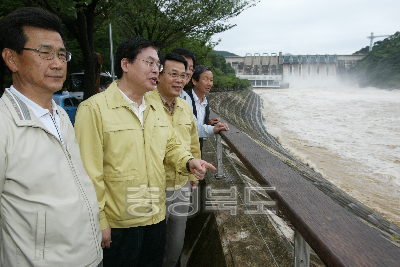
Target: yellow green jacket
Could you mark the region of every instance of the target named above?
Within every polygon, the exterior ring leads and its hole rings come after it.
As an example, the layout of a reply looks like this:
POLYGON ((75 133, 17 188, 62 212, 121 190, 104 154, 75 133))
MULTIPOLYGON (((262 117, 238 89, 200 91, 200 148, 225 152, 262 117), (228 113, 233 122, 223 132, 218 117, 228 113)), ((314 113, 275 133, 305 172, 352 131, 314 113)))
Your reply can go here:
MULTIPOLYGON (((175 103, 173 115, 170 114, 170 113, 163 103, 161 98, 157 89, 154 90, 154 91, 147 93, 148 97, 155 101, 157 101, 162 105, 163 105, 166 116, 169 120, 170 124, 173 126, 186 150, 190 152, 195 158, 201 158, 199 139, 196 124, 192 112, 192 110, 188 102, 178 97, 177 98, 175 103)), ((164 164, 166 175, 166 182, 168 190, 176 190, 182 188, 187 182, 189 178, 192 181, 198 180, 192 174, 188 175, 183 175, 178 172, 174 167, 168 164, 164 164)))
POLYGON ((182 145, 175 131, 166 117, 162 105, 145 95, 145 103, 147 107, 144 112, 144 123, 143 130, 139 120, 131 108, 129 103, 123 98, 115 81, 105 92, 99 93, 80 104, 76 115, 75 130, 85 168, 95 187, 100 210, 100 224, 102 231, 109 226, 113 228, 125 228, 155 224, 165 219, 165 190, 166 184, 165 177, 164 162, 173 166, 185 175, 190 175, 186 168, 186 163, 192 156, 182 145))

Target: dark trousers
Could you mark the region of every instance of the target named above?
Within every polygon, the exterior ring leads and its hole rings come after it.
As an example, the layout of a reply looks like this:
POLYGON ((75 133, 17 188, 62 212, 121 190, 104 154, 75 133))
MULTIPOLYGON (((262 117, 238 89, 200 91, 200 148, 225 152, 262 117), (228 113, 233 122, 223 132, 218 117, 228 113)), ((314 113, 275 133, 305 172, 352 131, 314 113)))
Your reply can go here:
POLYGON ((124 267, 128 266, 133 267, 162 267, 165 244, 166 228, 166 223, 164 219, 161 223, 151 225, 128 228, 111 228, 111 238, 112 242, 109 249, 105 248, 103 250, 103 261, 104 267, 124 267))
POLYGON ((202 152, 203 142, 203 138, 199 138, 200 148, 201 153, 202 152))

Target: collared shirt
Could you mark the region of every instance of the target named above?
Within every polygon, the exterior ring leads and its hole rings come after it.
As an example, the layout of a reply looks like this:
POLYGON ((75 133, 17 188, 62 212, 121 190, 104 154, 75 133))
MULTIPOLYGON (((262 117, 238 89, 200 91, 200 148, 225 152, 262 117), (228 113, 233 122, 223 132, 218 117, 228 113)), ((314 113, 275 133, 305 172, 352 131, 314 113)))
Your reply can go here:
POLYGON ((192 91, 194 99, 195 105, 196 105, 197 115, 198 122, 202 124, 206 124, 208 122, 204 122, 205 116, 206 107, 208 104, 208 102, 205 96, 204 95, 204 100, 201 104, 200 101, 200 100, 192 88, 192 91))
POLYGON ((142 102, 140 106, 138 106, 138 104, 130 99, 118 88, 122 96, 130 105, 134 113, 138 118, 141 123, 143 129, 143 121, 144 111, 146 108, 144 96, 142 99, 142 102))
MULTIPOLYGON (((209 125, 199 122, 199 121, 195 115, 193 113, 193 116, 195 120, 198 132, 199 139, 200 138, 204 138, 214 136, 214 126, 209 125)), ((192 100, 188 93, 186 93, 183 89, 180 96, 180 97, 186 100, 189 104, 193 111, 192 100)), ((196 94, 193 94, 193 95, 197 97, 196 94)), ((204 118, 203 116, 203 120, 204 122, 204 118)))
POLYGON ((61 131, 60 118, 57 108, 56 104, 53 99, 51 103, 53 111, 52 115, 49 110, 43 108, 39 105, 33 101, 28 98, 17 90, 12 86, 11 86, 9 90, 28 106, 44 125, 47 130, 53 135, 60 140, 63 145, 66 145, 62 137, 61 131))
POLYGON ((193 110, 191 99, 188 93, 187 94, 185 90, 182 90, 182 91, 179 97, 187 101, 189 104, 192 110, 193 110))
POLYGON ((176 103, 176 99, 174 99, 171 106, 169 106, 169 104, 167 102, 159 92, 158 92, 160 96, 163 103, 170 113, 172 115, 173 115, 175 104, 176 103))

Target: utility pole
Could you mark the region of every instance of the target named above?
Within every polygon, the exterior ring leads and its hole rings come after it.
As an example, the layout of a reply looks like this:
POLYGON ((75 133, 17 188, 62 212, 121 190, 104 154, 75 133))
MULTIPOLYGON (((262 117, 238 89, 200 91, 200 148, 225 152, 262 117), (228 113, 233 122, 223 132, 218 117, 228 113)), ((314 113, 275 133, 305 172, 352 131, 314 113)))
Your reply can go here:
POLYGON ((109 39, 110 47, 110 57, 111 69, 111 73, 112 81, 114 81, 114 75, 115 77, 114 70, 114 64, 113 49, 113 45, 112 30, 112 26, 110 22, 109 25, 109 37, 110 41, 109 39))
MULTIPOLYGON (((111 69, 111 73, 112 81, 114 81, 114 75, 115 77, 114 70, 114 64, 113 49, 113 45, 112 30, 112 26, 110 21, 109 24, 109 35, 110 51, 110 59, 111 69)), ((107 4, 109 0, 106 0, 107 4)))
POLYGON ((371 36, 366 37, 372 40, 370 40, 369 52, 373 51, 372 50, 373 40, 375 38, 384 37, 388 37, 392 35, 385 35, 375 36, 374 37, 373 32, 371 32, 371 36))

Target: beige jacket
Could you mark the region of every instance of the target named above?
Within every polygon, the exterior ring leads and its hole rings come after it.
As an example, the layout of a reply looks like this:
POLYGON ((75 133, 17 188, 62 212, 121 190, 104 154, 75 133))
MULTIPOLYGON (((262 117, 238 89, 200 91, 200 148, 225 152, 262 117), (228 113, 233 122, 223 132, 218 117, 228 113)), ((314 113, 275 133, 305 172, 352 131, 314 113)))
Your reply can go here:
POLYGON ((101 234, 99 223, 99 214, 94 187, 83 166, 78 145, 73 128, 65 111, 59 106, 62 137, 66 142, 66 147, 54 136, 49 132, 29 108, 7 89, 0 100, 0 187, 1 201, 0 223, 1 229, 0 239, 1 253, 0 258, 2 267, 17 266, 47 266, 51 267, 90 266, 96 267, 102 261, 101 234))

